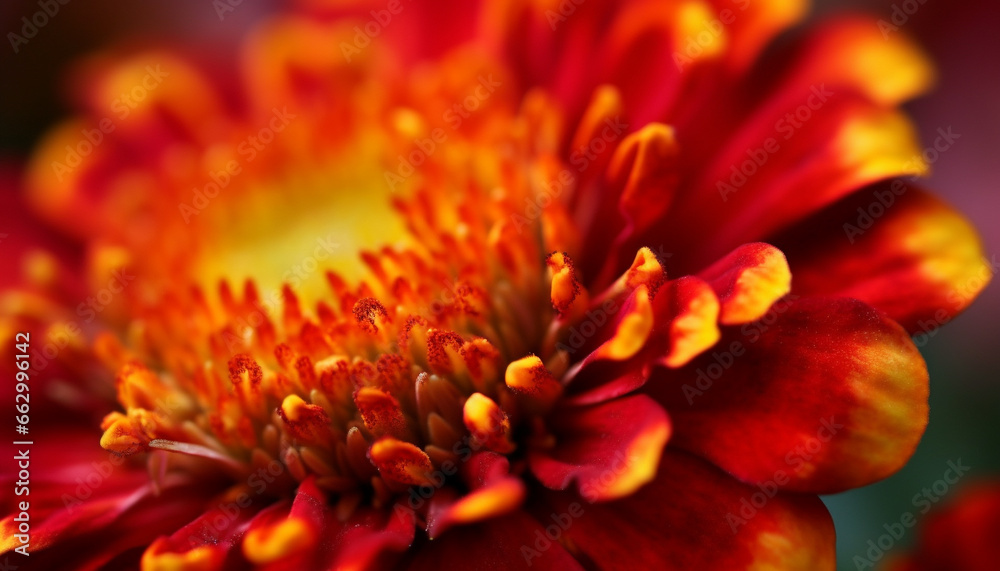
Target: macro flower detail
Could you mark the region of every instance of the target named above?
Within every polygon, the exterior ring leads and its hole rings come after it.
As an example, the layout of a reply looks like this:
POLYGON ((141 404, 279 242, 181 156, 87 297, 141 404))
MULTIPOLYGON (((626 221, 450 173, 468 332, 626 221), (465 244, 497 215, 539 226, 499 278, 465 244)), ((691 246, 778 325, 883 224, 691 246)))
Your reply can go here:
MULTIPOLYGON (((51 358, 69 379, 49 406, 101 412, 100 432, 62 431, 38 438, 43 463, 58 462, 44 447, 72 448, 68 468, 39 483, 32 557, 55 569, 70 548, 82 567, 328 569, 620 569, 834 569, 834 529, 819 495, 865 486, 898 471, 914 451, 928 419, 928 371, 910 335, 962 312, 984 285, 981 249, 974 229, 949 207, 904 178, 926 173, 913 127, 896 106, 926 89, 934 74, 919 50, 899 34, 885 40, 872 22, 851 16, 822 22, 771 52, 764 47, 807 12, 803 1, 590 2, 564 16, 546 2, 497 2, 445 12, 408 3, 363 47, 357 36, 372 12, 313 1, 268 21, 247 40, 238 70, 216 73, 166 50, 97 57, 86 66, 86 110, 45 139, 26 170, 24 192, 35 216, 62 229, 87 262, 73 268, 64 253, 34 253, 35 266, 4 304, 4 330, 36 326, 53 335, 71 321, 79 291, 99 291, 116 270, 134 276, 73 336, 71 349, 51 358), (161 82, 123 118, 115 113, 116 94, 144 81, 152 68, 161 82), (120 118, 80 162, 67 160, 81 135, 113 115, 120 118), (845 234, 857 211, 883 195, 894 199, 873 226, 845 234), (72 490, 74 478, 113 458, 116 463, 84 497, 72 490)), ((4 552, 16 548, 14 516, 2 519, 4 552)))

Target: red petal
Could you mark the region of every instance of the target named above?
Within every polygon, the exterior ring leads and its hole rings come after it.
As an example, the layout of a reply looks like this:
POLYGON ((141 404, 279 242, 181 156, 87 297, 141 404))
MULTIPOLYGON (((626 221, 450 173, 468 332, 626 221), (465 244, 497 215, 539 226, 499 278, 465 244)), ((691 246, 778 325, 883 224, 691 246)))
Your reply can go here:
POLYGON ((803 295, 834 295, 859 299, 887 313, 912 333, 931 331, 949 321, 969 305, 992 278, 997 264, 985 261, 981 244, 975 230, 964 217, 938 199, 902 181, 878 185, 857 193, 807 220, 775 239, 786 253, 794 270, 793 292, 803 295))
POLYGON ((525 487, 523 481, 516 477, 505 477, 493 481, 461 497, 449 497, 448 490, 441 490, 432 497, 431 504, 427 517, 427 532, 430 539, 436 539, 447 529, 457 524, 468 524, 489 519, 509 513, 519 508, 525 497, 525 487))
MULTIPOLYGON (((648 300, 647 288, 643 285, 624 301, 621 315, 614 320, 618 327, 614 338, 597 348, 567 374, 568 401, 577 404, 591 404, 605 401, 632 391, 646 383, 652 363, 661 363, 671 367, 680 367, 716 343, 720 335, 718 326, 719 302, 711 287, 698 277, 686 276, 666 283, 658 288, 651 304, 648 300), (626 318, 636 318, 642 327, 626 327, 626 318), (621 364, 603 360, 610 357, 629 360, 621 364), (621 346, 633 346, 628 352, 617 351, 621 346), (644 344, 640 351, 633 348, 640 341, 644 344)), ((617 304, 609 307, 617 313, 617 304)))
POLYGON ((529 464, 532 471, 543 484, 554 489, 566 489, 574 480, 582 496, 594 500, 606 500, 628 495, 654 478, 661 453, 670 433, 670 422, 664 410, 648 397, 637 395, 591 406, 566 408, 553 415, 548 426, 555 433, 556 443, 551 451, 535 451, 529 454, 529 464))
POLYGON ((779 303, 760 321, 727 330, 716 352, 701 356, 682 370, 658 371, 644 387, 666 405, 676 426, 675 445, 698 453, 746 482, 766 484, 777 482, 784 490, 820 493, 836 492, 873 483, 897 471, 911 456, 926 426, 928 411, 928 375, 922 358, 902 327, 858 300, 807 298, 779 303))
POLYGON ((325 526, 327 497, 317 488, 314 478, 311 477, 301 483, 289 511, 277 504, 262 512, 251 521, 242 542, 242 552, 247 559, 256 565, 267 565, 280 561, 285 565, 296 563, 304 564, 315 560, 316 554, 315 548, 325 526))
MULTIPOLYGON (((740 483, 698 458, 668 449, 660 463, 656 480, 629 497, 612 502, 591 504, 570 494, 550 492, 546 504, 538 503, 534 512, 553 537, 578 549, 582 558, 592 562, 592 567, 602 569, 634 569, 727 571, 757 569, 781 569, 787 571, 832 571, 835 566, 835 537, 832 521, 821 501, 817 497, 779 494, 770 497, 756 488, 740 483)), ((540 549, 550 543, 554 546, 559 544, 537 534, 529 546, 540 549)))
POLYGON ((412 543, 415 529, 411 511, 404 507, 375 510, 365 507, 357 509, 344 521, 340 521, 325 497, 310 478, 302 483, 291 506, 276 504, 255 518, 243 539, 243 553, 255 564, 265 564, 274 569, 370 569, 374 561, 382 555, 403 550, 412 543))
POLYGON ((490 520, 476 525, 456 527, 435 540, 416 546, 407 553, 408 557, 394 568, 412 571, 437 571, 441 569, 474 569, 502 571, 521 569, 564 571, 583 571, 583 567, 559 544, 554 543, 545 551, 535 556, 529 547, 538 533, 544 534, 543 526, 523 512, 519 511, 504 517, 490 520))
POLYGON ((212 505, 210 509, 190 523, 182 527, 167 537, 159 537, 143 553, 141 566, 145 569, 163 569, 182 562, 186 569, 215 569, 221 567, 223 561, 232 553, 239 554, 239 543, 251 520, 266 502, 243 489, 236 488, 212 505))
POLYGON ((849 93, 825 91, 823 86, 815 86, 800 93, 791 93, 776 97, 747 124, 735 133, 725 148, 720 150, 696 186, 700 194, 698 204, 686 213, 702 221, 711 212, 710 228, 703 228, 699 234, 708 236, 698 251, 707 257, 717 255, 732 245, 755 240, 788 226, 866 185, 891 177, 925 174, 927 167, 919 158, 921 152, 915 128, 901 112, 875 105, 849 93), (799 109, 807 109, 810 120, 787 119, 799 109))
POLYGON ((383 510, 378 511, 365 509, 360 510, 343 523, 332 521, 323 534, 327 550, 333 563, 324 567, 331 569, 369 569, 380 556, 402 551, 412 544, 415 531, 415 522, 412 517, 412 512, 401 506, 394 506, 388 514, 383 510))
POLYGON ((718 325, 720 310, 719 299, 706 282, 696 277, 686 276, 670 282, 658 292, 654 302, 657 323, 654 338, 659 341, 655 348, 658 361, 670 367, 682 366, 717 342, 720 336, 718 325))
POLYGON ((627 136, 615 151, 607 172, 612 185, 608 190, 620 195, 619 208, 630 226, 627 231, 635 233, 642 232, 651 226, 668 210, 678 183, 679 174, 678 161, 679 149, 673 128, 663 124, 652 123, 627 136))
POLYGON ((934 81, 933 66, 922 50, 903 34, 893 33, 886 35, 878 23, 867 17, 846 16, 826 20, 811 32, 806 44, 799 49, 800 56, 789 72, 784 89, 789 89, 791 85, 806 86, 825 83, 832 89, 858 91, 880 104, 887 106, 897 105, 926 91, 934 81))
MULTIPOLYGON (((66 426, 65 432, 50 431, 34 435, 35 444, 28 449, 31 474, 30 484, 31 562, 41 568, 57 568, 65 562, 66 553, 73 553, 75 564, 81 568, 96 568, 122 555, 137 565, 138 551, 132 558, 125 552, 148 544, 160 534, 172 532, 201 513, 206 501, 219 490, 219 482, 205 479, 196 483, 176 475, 167 475, 154 486, 148 473, 132 460, 113 455, 101 449, 98 443, 99 435, 86 428, 66 426)), ((14 536, 18 525, 13 519, 19 512, 18 500, 25 500, 24 496, 7 495, 3 502, 4 519, 0 521, 0 555, 21 545, 14 536)), ((17 462, 11 461, 4 466, 0 483, 7 489, 15 489, 17 462)))
POLYGON ((740 246, 708 268, 700 272, 699 276, 711 284, 718 296, 721 304, 720 323, 729 325, 749 322, 758 319, 764 315, 772 304, 790 291, 791 283, 791 274, 784 254, 772 245, 761 243, 753 243, 740 246))
POLYGON ((525 496, 525 486, 520 478, 510 476, 510 465, 506 456, 490 452, 477 452, 460 465, 459 469, 462 479, 471 490, 469 494, 460 497, 450 488, 438 489, 431 498, 427 516, 427 530, 429 537, 433 539, 455 524, 467 524, 485 520, 509 513, 520 506, 525 496))

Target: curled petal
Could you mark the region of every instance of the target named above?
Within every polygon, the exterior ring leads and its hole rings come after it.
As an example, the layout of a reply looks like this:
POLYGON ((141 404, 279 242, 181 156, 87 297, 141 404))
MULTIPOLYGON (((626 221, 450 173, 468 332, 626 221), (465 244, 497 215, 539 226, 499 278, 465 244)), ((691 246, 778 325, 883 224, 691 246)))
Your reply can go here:
POLYGON ((718 326, 720 310, 720 302, 712 288, 704 281, 696 277, 687 276, 668 283, 658 294, 655 300, 655 310, 657 317, 657 335, 663 348, 658 351, 659 361, 669 367, 677 367, 682 366, 717 342, 721 335, 718 326))
POLYGON ((572 407, 559 411, 552 423, 557 442, 552 450, 535 452, 529 455, 529 463, 534 474, 546 486, 553 489, 566 489, 574 480, 583 497, 591 501, 604 501, 629 495, 657 476, 656 470, 662 450, 670 435, 670 421, 662 408, 646 396, 638 395, 586 407, 572 407))
POLYGON ((743 244, 698 275, 708 282, 717 293, 721 306, 720 323, 728 325, 750 322, 764 315, 773 303, 789 292, 791 287, 791 273, 787 262, 783 253, 772 245, 761 243, 743 244))

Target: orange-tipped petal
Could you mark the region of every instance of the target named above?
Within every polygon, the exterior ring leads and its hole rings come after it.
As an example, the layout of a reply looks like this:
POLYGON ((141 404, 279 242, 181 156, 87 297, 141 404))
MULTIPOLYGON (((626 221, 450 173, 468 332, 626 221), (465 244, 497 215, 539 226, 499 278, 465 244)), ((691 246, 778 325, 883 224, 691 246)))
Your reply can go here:
POLYGON ((700 454, 745 482, 766 485, 777 482, 779 489, 798 492, 833 493, 870 484, 895 472, 910 458, 925 429, 928 416, 928 374, 922 358, 906 332, 891 319, 859 301, 840 298, 807 298, 778 302, 769 318, 725 331, 718 351, 703 355, 680 370, 659 370, 644 387, 666 405, 676 428, 673 444, 700 454))
POLYGON ((312 559, 311 552, 319 539, 324 525, 326 497, 316 486, 314 479, 310 478, 300 484, 293 502, 285 516, 281 516, 280 504, 276 504, 254 518, 242 540, 242 553, 252 564, 265 565, 280 561, 292 566, 312 559))
POLYGON ((877 103, 888 106, 895 105, 926 92, 935 81, 935 71, 927 55, 904 33, 893 32, 868 18, 856 17, 841 17, 824 22, 815 30, 790 76, 788 82, 806 86, 823 82, 832 88, 853 89, 863 93, 877 103))
POLYGON ((662 356, 658 361, 669 367, 679 368, 715 344, 721 336, 718 326, 720 311, 720 302, 710 285, 697 277, 686 276, 670 282, 659 291, 654 304, 657 317, 657 329, 663 340, 662 356))
POLYGON ((728 325, 750 322, 764 315, 773 303, 788 293, 791 288, 791 273, 787 262, 783 253, 772 245, 761 243, 742 245, 699 274, 699 276, 709 283, 717 293, 721 306, 720 323, 728 325))
POLYGON ((991 280, 998 268, 995 260, 985 260, 982 244, 976 231, 966 219, 947 204, 911 184, 898 180, 881 184, 857 193, 774 238, 786 253, 795 273, 793 292, 799 295, 832 295, 859 299, 886 313, 914 334, 929 333, 948 322, 967 307, 991 280))
POLYGON ((616 150, 608 169, 608 178, 616 194, 620 194, 619 208, 631 225, 631 231, 636 233, 644 231, 660 219, 669 208, 679 181, 679 168, 678 163, 679 149, 674 130, 669 126, 658 123, 652 123, 627 136, 616 150))
POLYGON ((524 500, 526 493, 525 484, 518 478, 505 476, 481 487, 450 503, 432 508, 428 516, 427 532, 430 538, 434 539, 447 529, 455 525, 468 524, 494 518, 511 512, 519 507, 524 500))
POLYGON ((434 468, 428 455, 422 450, 411 443, 400 441, 390 437, 385 437, 372 444, 368 452, 370 460, 379 470, 383 477, 393 481, 408 485, 425 485, 433 483, 431 476, 434 468))
POLYGON ((538 356, 530 355, 509 363, 505 373, 505 383, 509 389, 529 403, 536 409, 546 409, 552 405, 562 393, 562 387, 538 356))
POLYGON ((463 410, 463 419, 466 427, 476 440, 489 449, 501 453, 509 453, 515 448, 510 439, 511 424, 507 414, 491 399, 480 393, 474 393, 466 400, 463 410))
POLYGON ((593 352, 588 358, 595 359, 605 359, 621 361, 631 358, 644 347, 654 327, 654 314, 653 305, 650 299, 649 288, 642 284, 627 300, 618 320, 616 329, 612 337, 593 352))
POLYGON ((552 424, 557 442, 551 451, 536 451, 528 457, 533 474, 546 486, 553 489, 565 489, 575 482, 582 496, 589 501, 604 501, 627 496, 656 477, 661 454, 671 432, 670 421, 662 408, 646 396, 637 395, 587 407, 572 407, 560 411, 552 424))

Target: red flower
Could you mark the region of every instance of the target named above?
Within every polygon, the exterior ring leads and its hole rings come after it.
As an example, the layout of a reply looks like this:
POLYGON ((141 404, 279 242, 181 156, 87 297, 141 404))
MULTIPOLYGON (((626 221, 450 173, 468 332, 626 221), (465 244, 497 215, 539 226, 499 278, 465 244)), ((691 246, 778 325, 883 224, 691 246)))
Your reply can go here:
MULTIPOLYGON (((932 73, 917 49, 897 35, 884 40, 873 22, 855 17, 830 21, 768 53, 763 47, 805 12, 800 2, 513 2, 454 11, 391 2, 352 19, 315 1, 308 16, 283 16, 265 24, 246 44, 238 88, 164 51, 93 61, 86 113, 56 130, 39 148, 27 173, 27 197, 34 211, 84 248, 87 300, 77 306, 58 278, 65 265, 49 255, 5 306, 5 331, 31 329, 43 344, 72 324, 73 351, 52 356, 78 383, 54 385, 74 395, 112 370, 118 410, 104 417, 100 443, 112 456, 80 447, 80 458, 57 453, 81 432, 64 426, 36 438, 41 480, 33 480, 31 559, 53 569, 72 553, 76 565, 156 568, 484 568, 833 569, 833 523, 816 495, 863 486, 892 474, 909 459, 927 421, 927 372, 909 334, 942 324, 967 306, 989 278, 975 233, 957 213, 903 178, 926 171, 912 127, 895 106, 928 86, 932 73)), ((16 505, 2 524, 5 552, 18 548, 16 505)), ((47 372, 33 370, 33 382, 53 385, 47 372)))

